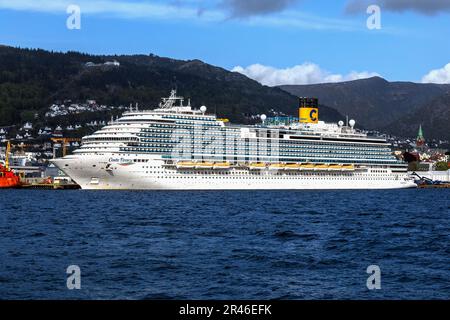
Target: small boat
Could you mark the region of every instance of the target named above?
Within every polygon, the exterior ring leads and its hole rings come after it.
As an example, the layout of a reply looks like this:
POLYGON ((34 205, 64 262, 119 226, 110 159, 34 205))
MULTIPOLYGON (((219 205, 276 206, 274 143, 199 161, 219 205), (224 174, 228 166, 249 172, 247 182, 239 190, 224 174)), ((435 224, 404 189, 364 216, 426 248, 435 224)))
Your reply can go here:
POLYGON ((257 162, 259 163, 250 163, 248 166, 250 170, 261 170, 266 168, 266 167, 265 163, 257 162))
POLYGON ((0 164, 0 188, 12 188, 20 186, 20 177, 13 171, 0 164))
POLYGON ((275 164, 270 164, 269 166, 269 170, 283 170, 285 168, 285 164, 277 163, 273 163, 275 164))
POLYGON ((224 162, 222 163, 214 163, 213 168, 214 169, 229 169, 231 166, 229 162, 224 162))
POLYGON ((302 164, 301 166, 301 170, 314 170, 315 166, 316 165, 308 163, 306 164, 302 164))
POLYGON ((21 184, 20 176, 17 175, 14 171, 9 168, 9 156, 10 150, 11 148, 10 143, 8 140, 7 144, 4 164, 0 164, 0 188, 12 188, 20 186, 21 184))
POLYGON ((198 169, 209 169, 213 168, 214 164, 215 163, 209 162, 198 162, 195 164, 195 168, 198 169))
POLYGON ((299 170, 301 169, 301 165, 297 163, 292 163, 294 164, 286 164, 285 166, 285 170, 299 170))
POLYGON ((316 166, 315 164, 314 170, 318 171, 327 170, 329 169, 329 165, 327 164, 317 164, 316 166))
POLYGON ((187 161, 178 161, 176 165, 177 169, 190 169, 195 168, 196 163, 195 162, 187 161))
POLYGON ((328 170, 331 171, 341 171, 342 169, 342 165, 332 164, 330 166, 329 164, 328 170))
POLYGON ((352 164, 346 164, 342 166, 342 170, 345 171, 353 171, 355 170, 355 166, 352 164))

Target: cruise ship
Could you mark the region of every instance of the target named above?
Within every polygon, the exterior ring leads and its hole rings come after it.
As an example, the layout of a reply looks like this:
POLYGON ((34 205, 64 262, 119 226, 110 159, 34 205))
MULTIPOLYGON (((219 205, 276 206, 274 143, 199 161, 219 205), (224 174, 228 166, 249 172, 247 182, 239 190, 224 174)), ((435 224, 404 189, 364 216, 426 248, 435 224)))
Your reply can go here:
POLYGON ((261 115, 257 125, 233 125, 226 119, 220 119, 208 113, 206 107, 194 108, 173 90, 169 98, 163 98, 158 107, 150 110, 140 110, 132 107, 119 118, 113 119, 105 127, 82 139, 81 147, 65 157, 51 161, 84 189, 127 189, 172 190, 221 190, 330 189, 392 189, 416 187, 412 179, 408 177, 406 165, 394 157, 389 145, 384 138, 370 136, 356 129, 354 120, 336 123, 325 123, 318 119, 318 99, 300 98, 299 117, 268 117, 261 115))

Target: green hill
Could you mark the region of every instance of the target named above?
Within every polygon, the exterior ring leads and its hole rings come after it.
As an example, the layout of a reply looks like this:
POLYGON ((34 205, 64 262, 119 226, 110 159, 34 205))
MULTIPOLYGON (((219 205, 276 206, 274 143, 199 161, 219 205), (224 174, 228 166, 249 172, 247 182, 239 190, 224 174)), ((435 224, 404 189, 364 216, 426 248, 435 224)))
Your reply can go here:
MULTIPOLYGON (((198 60, 184 61, 160 57, 152 55, 114 56, 95 56, 74 52, 63 53, 40 50, 22 49, 2 46, 0 50, 0 126, 19 124, 35 118, 36 112, 39 116, 38 121, 45 122, 42 116, 52 103, 69 99, 75 102, 83 102, 90 99, 102 104, 127 106, 131 103, 138 103, 142 107, 152 107, 157 105, 162 97, 166 96, 175 85, 179 94, 191 99, 194 106, 206 105, 211 112, 216 111, 219 117, 226 117, 235 122, 246 123, 253 121, 247 116, 265 113, 270 114, 271 109, 291 115, 297 115, 298 98, 280 89, 264 86, 238 73, 234 73, 202 62, 198 60), (103 66, 97 67, 87 67, 86 63, 102 64, 112 60, 120 61, 120 67, 103 66)), ((322 119, 328 121, 338 121, 344 117, 335 110, 324 106, 320 109, 322 119)))

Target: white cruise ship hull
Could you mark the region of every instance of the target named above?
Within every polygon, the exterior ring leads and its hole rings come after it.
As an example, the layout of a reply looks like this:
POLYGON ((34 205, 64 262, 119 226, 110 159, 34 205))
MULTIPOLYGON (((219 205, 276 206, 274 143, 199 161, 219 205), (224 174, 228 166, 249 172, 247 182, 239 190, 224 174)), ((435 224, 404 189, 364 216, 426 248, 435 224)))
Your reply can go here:
POLYGON ((51 161, 84 189, 91 190, 308 190, 331 189, 395 189, 416 187, 412 180, 408 178, 406 173, 392 173, 389 169, 383 172, 367 170, 357 170, 353 172, 319 172, 303 171, 291 172, 284 170, 262 170, 254 171, 243 168, 235 168, 226 170, 200 169, 178 169, 174 166, 167 166, 162 159, 143 159, 144 162, 133 162, 133 158, 121 163, 109 163, 110 156, 86 156, 80 157, 75 155, 51 161))

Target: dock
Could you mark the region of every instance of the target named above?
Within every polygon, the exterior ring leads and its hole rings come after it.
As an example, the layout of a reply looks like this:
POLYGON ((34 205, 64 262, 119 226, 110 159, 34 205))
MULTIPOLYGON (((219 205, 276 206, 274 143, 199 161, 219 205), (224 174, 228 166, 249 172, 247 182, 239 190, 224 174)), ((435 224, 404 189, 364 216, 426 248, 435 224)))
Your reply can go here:
POLYGON ((21 189, 32 189, 55 190, 70 190, 81 189, 81 187, 77 184, 72 181, 63 180, 59 179, 54 179, 46 178, 48 179, 36 178, 21 178, 21 184, 16 188, 21 189))
POLYGON ((74 190, 81 189, 80 185, 74 184, 53 184, 55 183, 47 184, 43 183, 40 183, 36 184, 23 184, 18 187, 20 189, 31 189, 52 190, 74 190))
POLYGON ((450 183, 445 183, 443 184, 420 184, 419 183, 418 188, 424 188, 422 189, 429 188, 450 188, 450 183))

